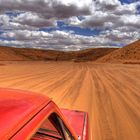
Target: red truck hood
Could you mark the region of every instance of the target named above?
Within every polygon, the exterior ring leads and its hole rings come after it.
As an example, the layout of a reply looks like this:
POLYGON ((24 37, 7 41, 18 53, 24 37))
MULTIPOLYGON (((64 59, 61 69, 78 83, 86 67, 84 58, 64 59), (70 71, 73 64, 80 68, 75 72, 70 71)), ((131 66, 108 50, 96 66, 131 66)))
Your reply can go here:
POLYGON ((68 121, 68 123, 72 126, 75 131, 77 135, 78 137, 79 135, 79 140, 88 140, 88 121, 87 114, 86 112, 78 111, 63 109, 61 109, 62 112, 68 121))

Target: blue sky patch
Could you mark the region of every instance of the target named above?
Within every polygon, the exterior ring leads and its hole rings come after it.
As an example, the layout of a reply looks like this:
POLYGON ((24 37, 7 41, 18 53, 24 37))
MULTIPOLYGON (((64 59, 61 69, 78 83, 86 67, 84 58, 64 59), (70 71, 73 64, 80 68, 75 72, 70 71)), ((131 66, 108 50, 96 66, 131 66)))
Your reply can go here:
POLYGON ((138 0, 119 0, 122 4, 126 4, 124 3, 128 4, 140 1, 138 0))
POLYGON ((74 34, 86 36, 94 36, 99 35, 102 30, 101 29, 97 29, 83 28, 75 26, 70 26, 61 21, 58 21, 57 24, 57 28, 53 27, 49 28, 40 28, 39 31, 51 32, 56 30, 63 31, 73 31, 74 33, 74 34))

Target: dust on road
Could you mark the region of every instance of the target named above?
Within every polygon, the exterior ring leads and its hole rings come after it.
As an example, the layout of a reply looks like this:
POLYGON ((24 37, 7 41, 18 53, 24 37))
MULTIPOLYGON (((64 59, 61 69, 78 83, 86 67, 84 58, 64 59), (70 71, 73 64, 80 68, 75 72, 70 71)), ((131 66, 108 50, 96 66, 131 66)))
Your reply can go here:
POLYGON ((73 109, 78 110, 87 111, 89 115, 90 125, 90 136, 91 140, 140 140, 140 65, 109 64, 78 63, 68 62, 18 62, 11 64, 6 63, 6 65, 0 67, 0 87, 4 87, 28 90, 45 94, 52 98, 56 102, 59 107, 73 109))

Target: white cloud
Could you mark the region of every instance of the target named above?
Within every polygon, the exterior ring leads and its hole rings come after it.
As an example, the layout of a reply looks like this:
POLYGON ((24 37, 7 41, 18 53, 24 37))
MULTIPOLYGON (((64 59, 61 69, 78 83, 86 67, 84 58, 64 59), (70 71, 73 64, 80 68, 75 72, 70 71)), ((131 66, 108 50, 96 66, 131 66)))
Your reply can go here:
POLYGON ((112 46, 112 44, 127 44, 135 40, 140 38, 140 14, 138 14, 137 9, 138 5, 140 5, 140 1, 129 4, 123 4, 123 6, 119 0, 0 0, 0 26, 3 33, 0 36, 1 37, 5 38, 5 40, 0 40, 0 44, 12 45, 17 46, 45 48, 50 49, 58 49, 71 50, 73 49, 78 50, 83 48, 96 47, 101 47, 112 46), (84 28, 96 29, 101 29, 101 34, 93 36, 89 36, 77 35, 74 30, 72 31, 60 31, 56 21, 61 21, 66 23, 65 28, 69 25, 70 26, 74 26, 84 28), (47 28, 52 27, 56 29, 56 31, 47 32, 43 31, 39 31, 40 28, 47 28), (6 40, 6 38, 10 38, 12 40, 6 40), (9 12, 10 14, 5 13, 9 12))
POLYGON ((53 19, 46 19, 41 17, 35 13, 27 12, 23 13, 22 13, 17 16, 18 17, 13 18, 13 22, 15 22, 19 23, 23 25, 26 25, 36 27, 38 28, 43 27, 47 27, 56 26, 57 25, 55 20, 53 19))
POLYGON ((74 26, 79 26, 81 24, 81 20, 78 19, 78 17, 72 17, 66 20, 67 25, 68 24, 74 26))
POLYGON ((93 10, 91 15, 87 16, 85 16, 85 19, 79 25, 79 26, 95 28, 103 28, 109 26, 113 27, 112 26, 116 27, 130 25, 139 27, 140 24, 139 19, 140 15, 136 15, 137 11, 137 6, 140 5, 140 2, 136 2, 131 4, 124 4, 122 5, 119 0, 107 0, 109 1, 103 0, 96 0, 94 3, 95 9, 93 10))
POLYGON ((89 9, 91 1, 92 0, 83 1, 85 0, 75 0, 77 1, 71 0, 66 0, 68 1, 62 0, 27 0, 0 0, 0 7, 1 11, 11 10, 9 11, 15 10, 26 11, 33 12, 39 14, 44 17, 48 19, 53 18, 67 18, 72 16, 85 15, 90 14, 90 9, 89 9))
POLYGON ((6 45, 11 43, 12 44, 15 46, 17 43, 18 42, 18 46, 23 47, 29 46, 29 45, 36 48, 40 47, 46 49, 50 48, 51 47, 52 49, 65 50, 70 50, 75 49, 73 50, 78 50, 86 48, 97 47, 109 47, 110 41, 111 43, 111 38, 105 38, 105 35, 95 36, 88 36, 76 35, 71 32, 65 31, 53 31, 49 33, 47 33, 43 31, 33 31, 23 30, 25 31, 20 30, 16 30, 11 33, 12 32, 7 32, 2 34, 1 37, 7 37, 14 38, 17 40, 15 41, 2 42, 6 44, 6 45), (20 41, 22 43, 19 43, 20 41))
POLYGON ((124 15, 120 17, 120 21, 119 21, 122 27, 122 25, 124 25, 130 27, 128 26, 132 26, 135 27, 140 28, 140 15, 130 15, 128 16, 124 15))
POLYGON ((9 16, 5 15, 0 15, 0 26, 7 25, 9 25, 9 16))
POLYGON ((114 14, 121 15, 125 15, 123 14, 127 15, 134 14, 137 12, 137 6, 138 4, 139 6, 140 2, 134 2, 136 3, 126 4, 121 5, 121 4, 117 7, 115 11, 113 11, 114 14))

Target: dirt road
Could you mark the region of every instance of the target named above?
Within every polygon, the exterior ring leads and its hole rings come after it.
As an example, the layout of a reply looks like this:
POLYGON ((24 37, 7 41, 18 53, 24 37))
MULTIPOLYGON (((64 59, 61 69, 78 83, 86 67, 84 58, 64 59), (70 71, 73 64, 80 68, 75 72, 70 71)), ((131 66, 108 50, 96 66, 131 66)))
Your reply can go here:
POLYGON ((89 112, 90 125, 91 134, 90 134, 91 140, 140 140, 140 65, 107 64, 80 63, 64 62, 19 62, 11 64, 0 65, 0 87, 8 87, 12 88, 28 90, 42 93, 47 95, 53 99, 59 106, 65 108, 81 110, 89 112))

